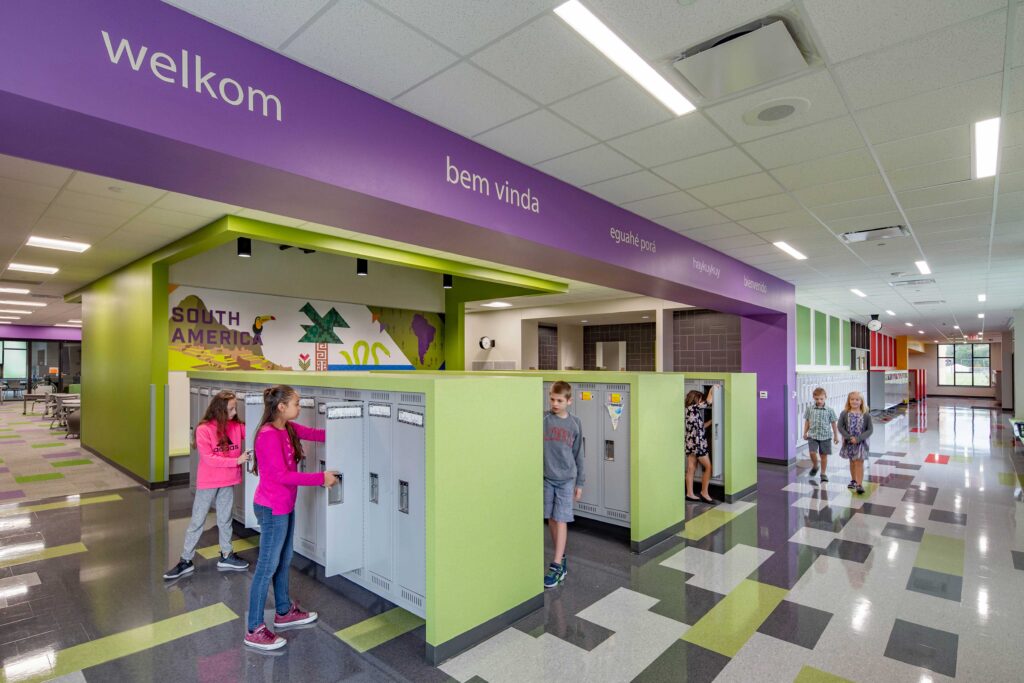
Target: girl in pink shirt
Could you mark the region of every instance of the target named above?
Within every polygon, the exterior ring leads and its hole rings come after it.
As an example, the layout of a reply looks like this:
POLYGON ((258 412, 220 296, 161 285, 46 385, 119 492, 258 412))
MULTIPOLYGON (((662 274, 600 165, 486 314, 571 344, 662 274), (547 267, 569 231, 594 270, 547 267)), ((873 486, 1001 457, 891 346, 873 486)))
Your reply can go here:
POLYGON ((235 393, 222 391, 213 397, 200 423, 195 430, 194 438, 199 457, 196 475, 196 491, 190 524, 185 534, 184 547, 179 563, 162 576, 167 581, 193 573, 194 565, 192 561, 210 505, 215 503, 219 533, 220 557, 217 564, 218 569, 242 571, 248 568, 248 563, 232 553, 232 514, 234 486, 242 481, 241 464, 248 461, 250 455, 242 450, 245 440, 245 425, 238 419, 235 393))
POLYGON ((292 422, 300 413, 298 392, 289 386, 276 386, 264 390, 264 414, 257 430, 253 471, 260 477, 254 497, 254 510, 260 525, 261 537, 259 556, 251 587, 245 644, 261 650, 272 650, 285 646, 286 640, 267 629, 264 620, 264 608, 271 581, 274 585, 275 607, 275 628, 280 629, 310 623, 317 619, 317 613, 303 611, 289 596, 289 573, 292 554, 294 525, 294 509, 298 485, 332 487, 336 481, 336 472, 305 473, 297 471, 297 463, 304 458, 301 440, 324 442, 326 432, 292 422))

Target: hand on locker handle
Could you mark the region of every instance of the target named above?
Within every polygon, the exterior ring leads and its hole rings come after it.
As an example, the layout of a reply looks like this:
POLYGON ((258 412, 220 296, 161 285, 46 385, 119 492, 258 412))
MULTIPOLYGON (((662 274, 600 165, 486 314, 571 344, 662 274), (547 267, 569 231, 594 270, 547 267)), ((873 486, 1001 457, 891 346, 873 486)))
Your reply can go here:
POLYGON ((252 455, 252 451, 245 451, 238 457, 237 462, 240 466, 241 465, 250 461, 252 455))
POLYGON ((330 488, 336 484, 338 480, 338 472, 334 471, 324 471, 324 488, 330 488))

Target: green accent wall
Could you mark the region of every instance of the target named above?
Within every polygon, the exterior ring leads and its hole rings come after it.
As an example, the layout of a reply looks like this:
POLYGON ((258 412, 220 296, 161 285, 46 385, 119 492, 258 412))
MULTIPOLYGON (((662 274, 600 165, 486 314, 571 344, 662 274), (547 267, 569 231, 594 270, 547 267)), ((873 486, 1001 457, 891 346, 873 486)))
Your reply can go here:
POLYGON ((809 308, 797 304, 796 312, 797 352, 797 364, 811 365, 811 312, 809 308))
POLYGON ((684 443, 684 421, 681 416, 685 400, 684 377, 676 373, 637 374, 631 387, 632 413, 630 477, 631 529, 631 541, 641 542, 682 521, 686 515, 683 486, 685 470, 684 443))
POLYGON ((829 316, 829 365, 841 365, 840 360, 840 319, 835 317, 829 316))
POLYGON ((850 368, 852 344, 851 342, 852 328, 850 320, 843 320, 842 323, 843 337, 842 350, 842 354, 839 365, 847 369, 850 368))
POLYGON ((685 379, 716 379, 724 381, 725 404, 723 417, 725 424, 724 487, 726 495, 734 495, 757 484, 757 377, 755 373, 702 373, 686 372, 685 379))
POLYGON ((813 363, 816 365, 827 365, 827 314, 818 311, 814 311, 814 328, 813 332, 814 342, 814 358, 813 363))

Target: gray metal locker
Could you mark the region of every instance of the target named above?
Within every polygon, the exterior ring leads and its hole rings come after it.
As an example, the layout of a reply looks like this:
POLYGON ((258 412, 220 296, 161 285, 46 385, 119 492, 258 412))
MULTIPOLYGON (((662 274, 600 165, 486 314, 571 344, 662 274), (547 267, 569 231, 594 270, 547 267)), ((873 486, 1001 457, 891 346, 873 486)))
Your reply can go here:
POLYGON ((359 570, 363 567, 363 485, 365 406, 361 401, 329 402, 325 407, 326 427, 325 458, 326 469, 338 472, 338 482, 328 490, 326 504, 325 565, 326 577, 359 570))
POLYGON ((392 475, 393 436, 397 422, 397 413, 390 392, 372 392, 367 407, 367 433, 365 495, 365 568, 370 574, 369 580, 389 587, 394 577, 393 569, 394 523, 394 492, 397 486, 392 475))
POLYGON ((194 494, 196 490, 196 481, 198 466, 198 453, 195 441, 195 430, 201 417, 199 410, 199 384, 193 380, 190 384, 190 420, 189 439, 190 453, 189 458, 190 490, 194 494))
POLYGON ((576 512, 580 512, 587 516, 598 513, 602 505, 602 493, 601 462, 595 450, 601 442, 601 397, 595 384, 574 384, 574 396, 573 403, 570 407, 570 413, 580 419, 584 438, 584 445, 586 449, 583 466, 585 479, 582 496, 575 504, 576 512))
MULTIPOLYGON (((234 492, 232 514, 234 519, 243 524, 245 523, 245 509, 246 503, 244 489, 244 479, 248 465, 242 468, 243 474, 243 483, 234 487, 234 492)), ((247 387, 241 384, 235 392, 236 398, 236 407, 239 419, 244 423, 245 421, 245 402, 248 395, 247 387)), ((246 440, 248 442, 248 430, 255 427, 256 425, 245 424, 246 440)), ((241 447, 244 452, 247 448, 247 444, 243 443, 241 447)))
POLYGON ((426 510, 425 505, 426 483, 425 460, 426 456, 425 427, 426 416, 424 406, 405 403, 397 405, 397 422, 394 427, 393 478, 396 489, 393 504, 395 515, 395 576, 399 590, 394 590, 402 600, 399 604, 420 616, 425 616, 425 540, 426 510))
MULTIPOLYGON (((328 492, 322 487, 311 487, 317 517, 315 541, 312 559, 322 565, 326 564, 325 552, 327 528, 326 509, 328 492)), ((342 400, 343 391, 335 389, 318 388, 316 399, 315 427, 322 430, 326 430, 326 408, 327 404, 342 400)), ((316 471, 323 471, 327 470, 326 457, 326 444, 314 442, 310 444, 311 449, 309 457, 313 458, 316 471)))
MULTIPOLYGON (((264 406, 262 387, 254 386, 246 393, 242 418, 246 425, 246 450, 254 450, 256 434, 263 416, 264 406)), ((258 483, 258 476, 252 473, 250 465, 245 468, 242 483, 236 487, 235 498, 241 501, 243 514, 238 520, 248 528, 259 530, 259 525, 253 507, 253 499, 258 483)))
POLYGON ((591 457, 599 462, 602 470, 602 480, 603 506, 607 516, 625 521, 629 519, 630 502, 630 397, 628 385, 606 385, 603 392, 602 415, 603 429, 602 440, 591 447, 591 457))
MULTIPOLYGON (((317 551, 317 531, 319 524, 320 512, 316 506, 318 498, 315 490, 321 487, 299 486, 297 492, 295 512, 294 549, 304 556, 316 560, 317 551)), ((300 414, 295 421, 305 426, 316 427, 316 399, 311 388, 300 388, 300 414)), ((305 457, 296 465, 299 472, 318 472, 318 462, 314 442, 307 442, 302 444, 305 457)))

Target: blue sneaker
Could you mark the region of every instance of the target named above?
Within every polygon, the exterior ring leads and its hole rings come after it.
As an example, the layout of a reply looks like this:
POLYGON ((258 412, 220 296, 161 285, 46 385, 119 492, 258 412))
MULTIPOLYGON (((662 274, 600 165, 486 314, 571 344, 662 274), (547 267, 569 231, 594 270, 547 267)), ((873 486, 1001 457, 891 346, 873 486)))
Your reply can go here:
POLYGON ((567 562, 567 556, 563 554, 563 559, 561 563, 562 572, 562 576, 563 582, 565 577, 568 573, 567 562))
POLYGON ((563 582, 566 573, 561 564, 551 563, 544 578, 544 586, 546 589, 556 587, 563 582))

